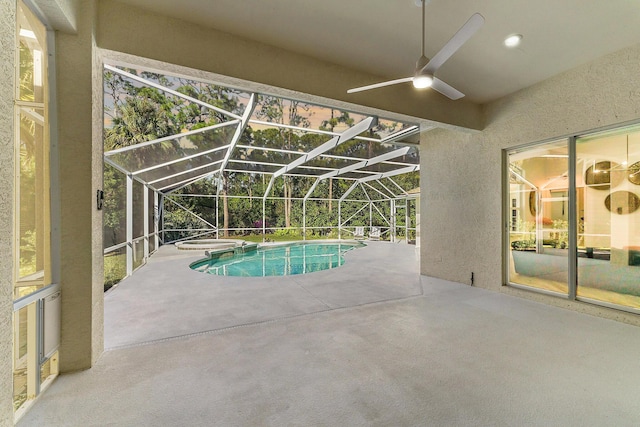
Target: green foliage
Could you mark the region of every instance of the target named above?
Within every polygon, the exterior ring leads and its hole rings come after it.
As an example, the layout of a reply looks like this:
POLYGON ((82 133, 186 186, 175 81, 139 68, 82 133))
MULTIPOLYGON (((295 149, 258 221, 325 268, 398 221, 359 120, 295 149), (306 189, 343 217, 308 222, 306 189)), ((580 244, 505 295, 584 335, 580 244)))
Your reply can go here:
POLYGON ((551 238, 553 242, 555 248, 564 249, 568 247, 568 221, 564 220, 553 220, 553 229, 558 230, 551 233, 551 238))
POLYGON ((123 279, 126 275, 126 253, 112 253, 104 257, 104 290, 105 292, 123 279))
POLYGON ((524 240, 514 240, 511 244, 512 249, 517 250, 528 250, 535 249, 536 247, 536 243, 535 239, 528 239, 524 240))
MULTIPOLYGON (((263 198, 271 177, 261 172, 273 172, 280 166, 268 166, 264 164, 286 165, 298 158, 299 154, 327 142, 333 135, 249 124, 241 135, 239 145, 234 149, 233 158, 247 162, 234 164, 234 169, 244 169, 244 173, 229 170, 197 181, 172 193, 169 198, 180 203, 186 210, 166 201, 164 205, 164 229, 210 229, 210 224, 218 224, 220 228, 243 229, 232 234, 262 240, 263 198), (218 197, 185 197, 189 194, 200 194, 218 197), (257 147, 287 151, 268 151, 257 147)), ((140 84, 108 70, 104 75, 105 107, 105 152, 227 121, 229 117, 213 109, 206 108, 155 88, 140 84)), ((306 238, 336 238, 338 222, 338 201, 351 187, 353 181, 330 179, 320 182, 306 204, 306 217, 303 213, 303 198, 315 182, 315 178, 305 176, 309 171, 299 167, 295 175, 280 176, 276 179, 264 205, 267 232, 271 239, 302 239, 302 226, 306 225, 306 238), (312 200, 326 197, 332 200, 312 200)), ((349 128, 364 117, 357 114, 265 95, 258 95, 255 116, 262 121, 305 128, 318 123, 321 130, 333 132, 349 128), (322 113, 322 120, 313 116, 322 113)), ((132 151, 113 153, 112 157, 132 171, 146 168, 163 160, 178 159, 230 143, 233 126, 187 136, 178 143, 168 141, 132 151)), ((191 97, 239 115, 243 113, 249 95, 240 91, 210 84, 148 72, 130 69, 126 72, 138 75, 191 97)), ((124 241, 126 222, 126 176, 121 172, 105 164, 104 179, 104 239, 106 248, 124 241)), ((324 156, 313 159, 306 165, 324 168, 339 168, 354 163, 341 157, 369 158, 397 149, 396 145, 363 140, 351 140, 336 147, 324 156)), ((388 227, 385 217, 390 216, 390 203, 379 201, 371 212, 372 226, 388 227)), ((379 137, 401 129, 403 124, 381 119, 365 136, 379 137)), ((393 177, 394 182, 406 190, 419 187, 419 172, 393 177)), ((139 175, 148 181, 184 170, 183 163, 139 175)), ((354 215, 364 204, 346 201, 341 204, 342 221, 354 215)), ((369 225, 369 208, 352 217, 346 226, 369 225)), ((220 160, 222 151, 201 156, 189 167, 195 167, 220 160)), ((196 231, 165 232, 165 241, 196 235, 196 231)), ((390 191, 375 183, 370 183, 376 190, 368 189, 367 193, 375 200, 390 191)), ((417 164, 418 154, 415 148, 399 160, 417 164)), ((354 192, 350 197, 368 201, 366 194, 354 192)), ((373 165, 369 171, 382 173, 385 165, 373 165)), ((134 206, 140 205, 138 192, 134 192, 134 206)), ((386 182, 387 187, 398 190, 394 183, 386 182)), ((402 227, 404 218, 397 223, 402 227)))
MULTIPOLYGON (((531 221, 523 221, 519 219, 516 225, 516 229, 511 234, 521 237, 511 242, 512 248, 516 250, 528 250, 536 248, 536 242, 535 238, 536 226, 535 222, 531 221)), ((545 236, 548 231, 548 238, 543 239, 543 245, 560 249, 564 249, 568 247, 568 221, 564 220, 545 220, 546 225, 551 225, 552 229, 550 232, 545 226, 545 236)))
MULTIPOLYGON (((189 212, 174 204, 167 200, 165 203, 164 214, 164 230, 183 230, 181 231, 165 231, 165 241, 172 241, 189 237, 203 232, 195 230, 211 229, 208 224, 197 217, 198 211, 202 209, 203 205, 198 204, 189 198, 186 200, 181 199, 179 203, 186 207, 191 206, 190 212, 189 212)), ((215 216, 212 221, 207 221, 215 224, 215 216)))
POLYGON ((34 101, 35 97, 33 80, 34 68, 34 62, 32 52, 24 41, 20 41, 19 53, 20 63, 20 99, 24 101, 34 101))
POLYGON ((353 126, 355 121, 350 116, 349 112, 343 111, 338 111, 331 108, 331 118, 322 122, 320 129, 334 131, 335 127, 339 126, 341 124, 345 125, 349 127, 353 126))
POLYGON ((20 277, 22 277, 35 273, 37 269, 36 264, 36 232, 33 230, 28 230, 20 234, 20 264, 19 271, 20 277))
POLYGON ((103 242, 104 248, 106 248, 125 241, 126 237, 125 229, 126 225, 126 176, 122 173, 105 163, 103 174, 104 201, 103 206, 103 242))
MULTIPOLYGON (((267 234, 265 240, 268 242, 277 242, 296 241, 303 240, 303 237, 300 235, 283 235, 267 234)), ((253 234, 243 235, 242 239, 250 242, 261 243, 263 242, 263 235, 259 233, 251 233, 253 234)))
POLYGON ((273 236, 275 238, 289 238, 292 240, 297 240, 302 239, 302 230, 298 228, 294 227, 289 227, 291 228, 278 229, 274 231, 273 236))

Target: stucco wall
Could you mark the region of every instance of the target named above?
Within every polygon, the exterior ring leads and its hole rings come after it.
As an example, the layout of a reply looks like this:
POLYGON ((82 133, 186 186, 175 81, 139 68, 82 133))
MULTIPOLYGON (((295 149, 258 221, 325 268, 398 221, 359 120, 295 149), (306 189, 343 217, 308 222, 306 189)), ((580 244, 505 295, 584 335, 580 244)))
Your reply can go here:
POLYGON ((91 163, 91 189, 90 198, 92 206, 91 210, 92 258, 92 319, 92 343, 91 352, 92 364, 100 357, 104 350, 104 268, 103 245, 103 213, 96 208, 96 191, 103 188, 103 154, 104 150, 103 135, 103 63, 95 42, 95 37, 92 37, 91 47, 92 51, 92 66, 91 70, 93 83, 92 92, 92 118, 91 125, 92 129, 91 152, 92 156, 91 163))
POLYGON ((95 205, 95 191, 102 186, 102 166, 97 160, 102 154, 101 132, 94 132, 96 115, 101 106, 101 98, 94 94, 94 89, 101 90, 101 80, 94 82, 101 74, 96 55, 94 32, 95 27, 96 1, 82 1, 78 10, 78 30, 76 34, 66 34, 58 33, 56 39, 58 132, 61 221, 60 228, 60 240, 62 303, 60 365, 61 372, 66 372, 89 368, 102 352, 103 344, 103 297, 101 216, 95 205))
POLYGON ((50 26, 56 30, 70 33, 74 33, 77 28, 77 18, 76 14, 80 0, 33 0, 34 2, 46 18, 50 26))
POLYGON ((12 385, 12 316, 13 272, 12 268, 13 238, 14 172, 14 142, 13 106, 15 73, 14 69, 16 11, 16 5, 14 0, 0 0, 0 166, 0 246, 2 255, 0 257, 0 426, 6 426, 13 425, 12 385))
POLYGON ((575 134, 611 125, 640 120, 640 80, 637 75, 640 64, 640 44, 604 57, 487 105, 485 109, 487 127, 480 133, 475 134, 436 129, 421 135, 422 227, 421 270, 423 274, 463 283, 470 283, 470 273, 474 271, 476 286, 512 293, 579 310, 640 324, 640 317, 588 305, 502 287, 501 225, 502 205, 502 149, 519 145, 575 134))

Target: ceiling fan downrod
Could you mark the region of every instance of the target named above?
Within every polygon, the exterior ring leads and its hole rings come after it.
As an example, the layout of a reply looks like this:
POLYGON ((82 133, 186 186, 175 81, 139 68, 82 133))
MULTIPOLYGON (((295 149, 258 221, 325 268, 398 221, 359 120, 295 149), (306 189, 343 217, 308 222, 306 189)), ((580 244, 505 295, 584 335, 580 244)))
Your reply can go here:
POLYGON ((430 87, 433 83, 433 76, 426 72, 422 72, 422 71, 429 61, 425 54, 425 12, 426 0, 419 0, 421 4, 422 14, 422 28, 421 51, 421 55, 416 64, 414 75, 412 82, 414 87, 420 89, 430 87))

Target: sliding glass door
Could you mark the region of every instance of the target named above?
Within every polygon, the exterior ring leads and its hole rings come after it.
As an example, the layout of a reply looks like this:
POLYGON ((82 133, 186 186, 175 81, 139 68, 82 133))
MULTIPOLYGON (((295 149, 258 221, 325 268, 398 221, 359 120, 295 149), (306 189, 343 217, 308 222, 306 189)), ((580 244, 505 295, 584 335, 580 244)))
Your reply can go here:
POLYGON ((525 287, 594 303, 632 311, 640 311, 640 125, 636 125, 573 137, 557 141, 528 146, 508 151, 506 158, 507 175, 505 208, 506 219, 506 275, 508 284, 525 287))
POLYGON ((577 297, 607 303, 640 309, 640 127, 629 127, 578 138, 576 142, 576 170, 578 229, 578 277, 577 297))
POLYGON ((568 143, 566 139, 541 145, 531 148, 509 153, 508 157, 509 213, 508 249, 509 257, 509 282, 532 287, 564 295, 568 295, 568 223, 569 217, 568 174, 569 166, 568 143))

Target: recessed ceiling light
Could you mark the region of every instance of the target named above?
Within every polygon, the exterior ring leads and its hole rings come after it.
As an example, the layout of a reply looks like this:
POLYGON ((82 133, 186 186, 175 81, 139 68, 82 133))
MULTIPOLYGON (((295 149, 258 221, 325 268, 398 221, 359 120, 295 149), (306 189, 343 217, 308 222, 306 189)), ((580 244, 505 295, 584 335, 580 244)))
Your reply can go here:
POLYGON ((523 37, 521 34, 513 34, 509 36, 504 40, 504 42, 505 46, 510 47, 515 47, 519 45, 523 37))

